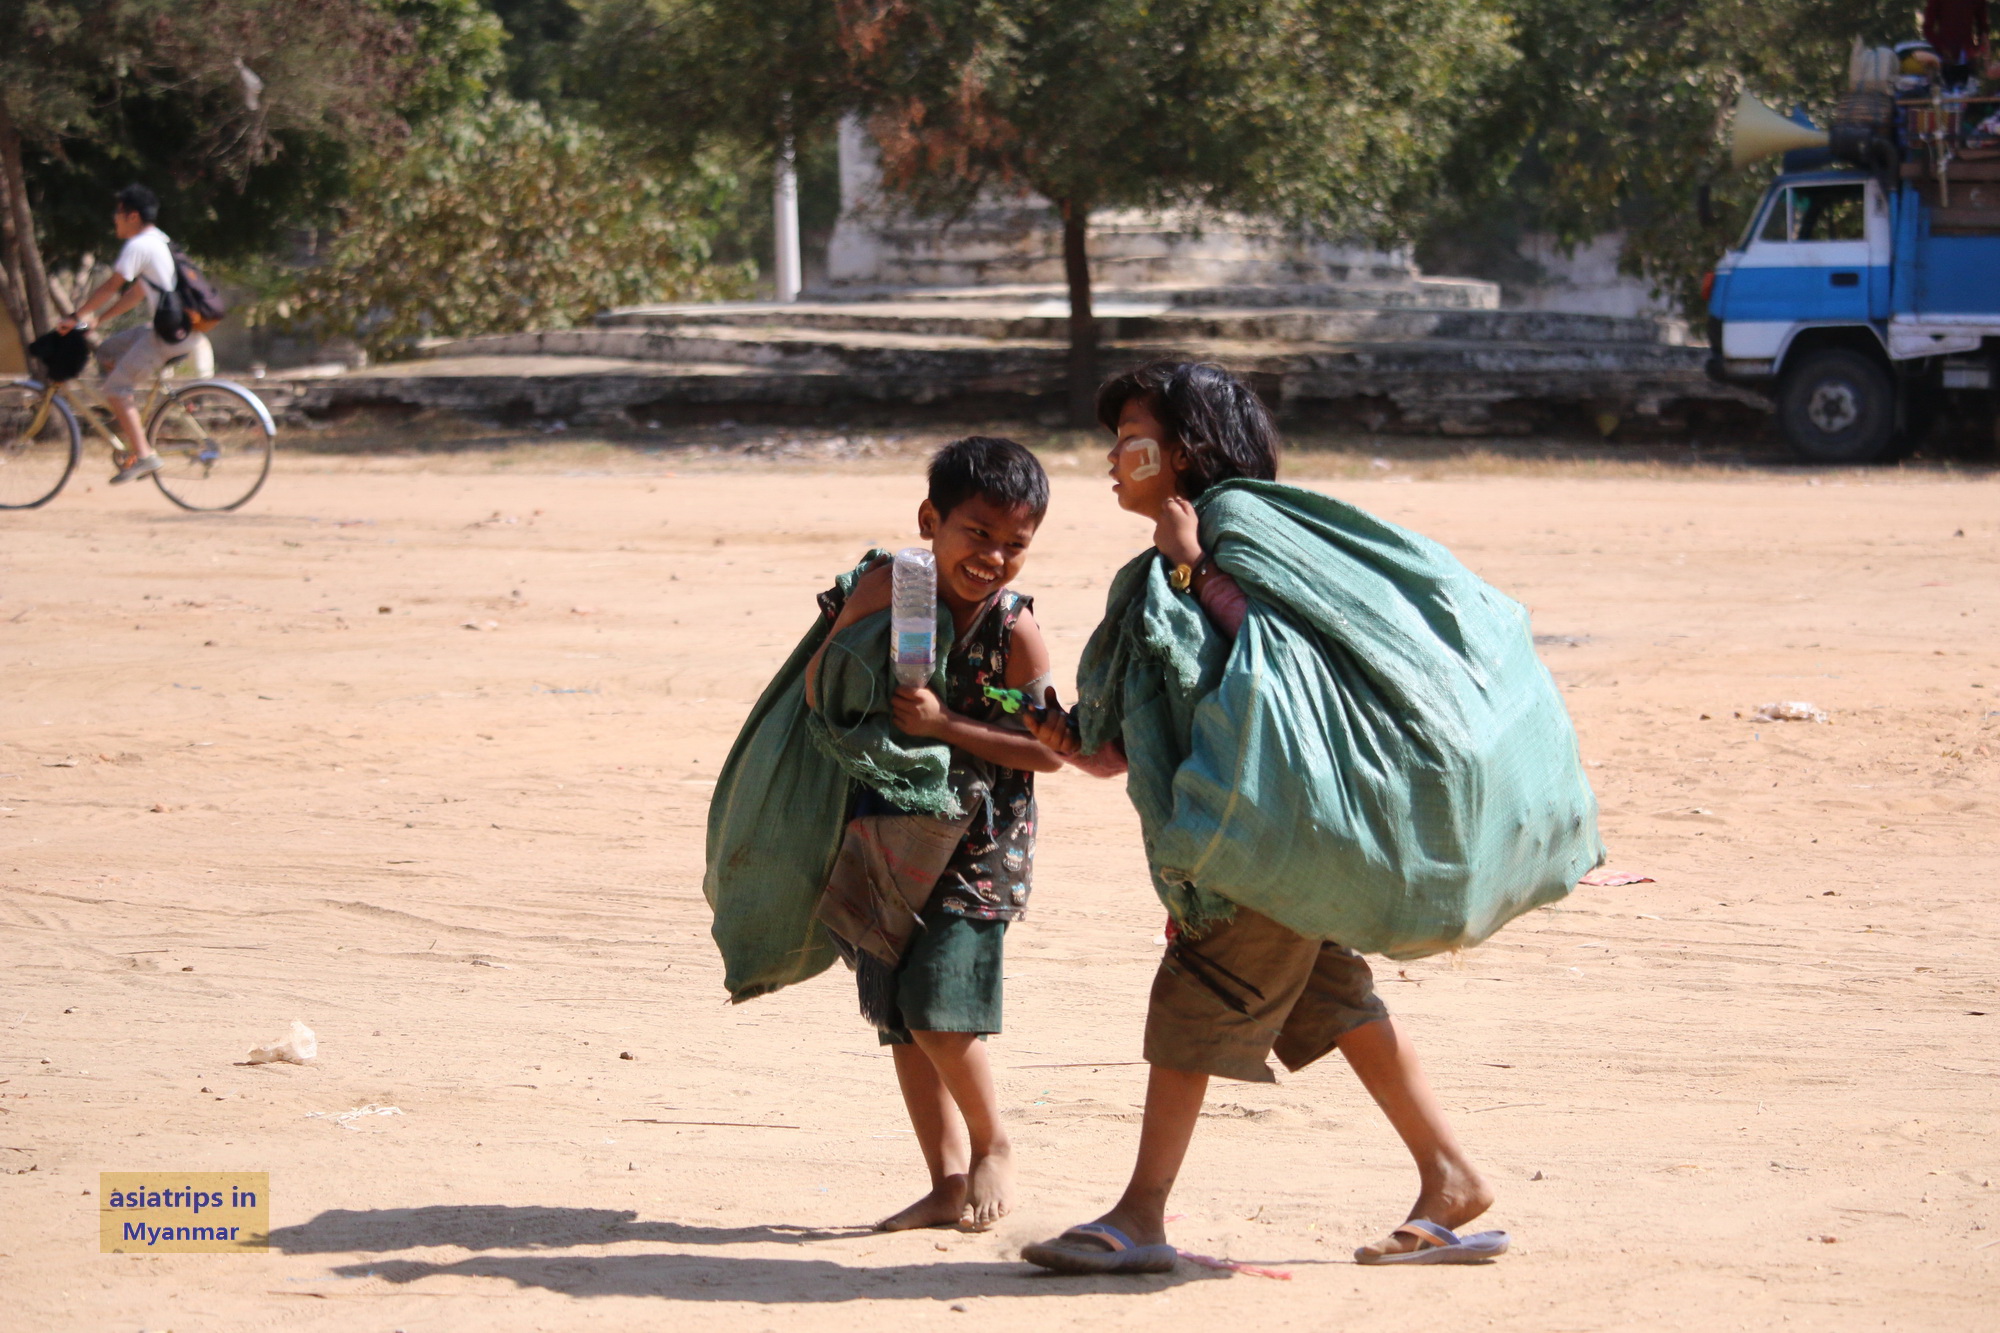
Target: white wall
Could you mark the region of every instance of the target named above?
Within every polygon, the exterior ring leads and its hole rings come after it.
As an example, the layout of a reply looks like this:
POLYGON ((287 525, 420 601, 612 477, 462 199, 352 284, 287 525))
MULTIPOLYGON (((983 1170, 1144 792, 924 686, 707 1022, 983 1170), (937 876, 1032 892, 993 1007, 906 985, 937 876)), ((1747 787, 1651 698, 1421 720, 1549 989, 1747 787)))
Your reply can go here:
POLYGON ((1512 308, 1617 316, 1676 315, 1671 303, 1654 297, 1648 283, 1617 271, 1623 240, 1622 233, 1608 233, 1566 254, 1547 234, 1530 234, 1519 249, 1523 257, 1541 266, 1547 276, 1541 284, 1524 290, 1509 286, 1506 304, 1512 308))

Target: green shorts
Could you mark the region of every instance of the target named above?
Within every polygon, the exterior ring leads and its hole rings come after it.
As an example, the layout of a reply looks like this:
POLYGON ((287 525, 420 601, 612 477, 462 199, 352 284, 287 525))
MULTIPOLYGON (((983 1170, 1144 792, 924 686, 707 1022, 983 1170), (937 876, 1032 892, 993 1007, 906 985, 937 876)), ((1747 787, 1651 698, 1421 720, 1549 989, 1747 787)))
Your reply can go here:
POLYGON ((1338 944, 1309 939, 1252 910, 1239 906, 1231 919, 1199 934, 1184 931, 1168 948, 1154 979, 1145 1028, 1144 1059, 1154 1065, 1246 1081, 1275 1082, 1266 1058, 1274 1052, 1289 1070, 1299 1070, 1333 1050, 1339 1036, 1389 1014, 1375 992, 1370 967, 1361 955, 1338 944))
POLYGON ((912 940, 895 973, 895 1010, 890 1027, 878 1031, 881 1045, 909 1044, 911 1030, 993 1034, 1002 1031, 1003 945, 1008 921, 970 918, 928 907, 920 916, 924 926, 912 940))

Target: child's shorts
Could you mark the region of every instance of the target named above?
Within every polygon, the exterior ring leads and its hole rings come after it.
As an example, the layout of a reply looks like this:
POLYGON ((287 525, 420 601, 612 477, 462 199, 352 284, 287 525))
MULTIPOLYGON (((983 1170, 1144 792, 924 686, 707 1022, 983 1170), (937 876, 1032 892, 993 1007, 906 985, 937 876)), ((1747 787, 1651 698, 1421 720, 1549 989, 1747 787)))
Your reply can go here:
POLYGON ((882 1045, 911 1043, 911 1029, 988 1035, 1001 1032, 1004 935, 1009 922, 971 918, 929 907, 920 915, 925 927, 917 932, 896 970, 893 1026, 879 1032, 882 1045))
POLYGON ((1371 969, 1361 955, 1338 944, 1305 938, 1261 914, 1239 906, 1233 918, 1196 935, 1186 932, 1169 945, 1154 979, 1145 1029, 1144 1058, 1153 1065, 1247 1081, 1275 1082, 1266 1058, 1274 1052, 1289 1070, 1298 1071, 1330 1052, 1343 1034, 1389 1015, 1374 989, 1371 969))

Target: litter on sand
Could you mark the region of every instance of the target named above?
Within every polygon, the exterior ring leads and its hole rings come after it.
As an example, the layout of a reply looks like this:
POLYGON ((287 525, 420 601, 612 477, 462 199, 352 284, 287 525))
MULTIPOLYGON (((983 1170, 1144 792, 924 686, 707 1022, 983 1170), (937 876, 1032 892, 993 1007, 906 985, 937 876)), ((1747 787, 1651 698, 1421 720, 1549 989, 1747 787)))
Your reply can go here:
POLYGON ((299 1020, 293 1020, 289 1036, 270 1044, 253 1048, 247 1056, 246 1063, 254 1064, 278 1062, 304 1064, 315 1058, 317 1050, 316 1034, 299 1020))
POLYGON ((1287 1281, 1293 1280, 1293 1274, 1287 1271, 1199 1254, 1180 1248, 1177 1252, 1181 1259, 1211 1269, 1287 1281))
POLYGON ((1656 882, 1653 877, 1629 872, 1595 871, 1582 877, 1579 884, 1604 887, 1656 882))
POLYGON ((327 1118, 347 1129, 355 1131, 358 1127, 351 1122, 369 1116, 399 1116, 405 1114, 399 1107, 370 1104, 337 1113, 317 1111, 306 1113, 306 1118, 327 1118))
POLYGON ((1803 721, 1827 724, 1831 719, 1826 712, 1810 702, 1800 701, 1781 701, 1762 704, 1752 716, 1752 721, 1803 721))

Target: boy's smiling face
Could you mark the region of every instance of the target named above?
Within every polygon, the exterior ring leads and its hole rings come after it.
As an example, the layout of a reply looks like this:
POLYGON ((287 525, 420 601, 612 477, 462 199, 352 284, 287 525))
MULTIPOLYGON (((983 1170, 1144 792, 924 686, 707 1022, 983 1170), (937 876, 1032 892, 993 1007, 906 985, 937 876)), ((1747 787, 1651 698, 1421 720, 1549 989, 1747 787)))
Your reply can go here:
POLYGON ((1024 566, 1027 551, 1041 520, 1026 506, 1003 507, 975 494, 957 505, 947 514, 940 516, 928 499, 920 505, 919 533, 930 542, 937 566, 940 596, 955 613, 970 612, 995 591, 1010 584, 1024 566))

